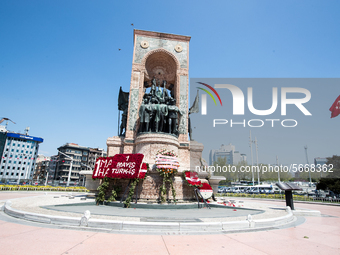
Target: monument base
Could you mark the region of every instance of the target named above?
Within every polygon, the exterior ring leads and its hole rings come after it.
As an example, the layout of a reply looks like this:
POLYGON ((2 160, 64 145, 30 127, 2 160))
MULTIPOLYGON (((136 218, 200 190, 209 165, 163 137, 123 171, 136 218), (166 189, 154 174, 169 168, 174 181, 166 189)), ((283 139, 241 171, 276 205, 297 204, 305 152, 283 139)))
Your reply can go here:
MULTIPOLYGON (((162 178, 156 169, 155 160, 157 152, 163 149, 171 151, 177 155, 180 166, 177 175, 174 177, 173 184, 176 191, 176 200, 180 202, 183 201, 191 201, 195 200, 195 195, 192 187, 189 187, 183 177, 183 172, 188 170, 195 171, 193 166, 202 164, 201 162, 202 152, 204 147, 203 144, 193 141, 189 143, 180 143, 178 138, 174 135, 163 133, 140 133, 132 140, 126 139, 123 137, 114 136, 107 139, 107 145, 108 157, 112 157, 116 154, 129 153, 140 153, 144 155, 143 162, 148 163, 150 168, 148 171, 146 179, 138 183, 138 199, 142 201, 151 202, 160 202, 160 188, 163 182, 162 178)), ((118 195, 119 200, 123 195, 129 182, 129 180, 116 179, 109 182, 111 187, 108 193, 108 197, 113 185, 120 187, 121 191, 118 195)), ((166 183, 167 190, 166 199, 173 201, 172 191, 169 183, 166 183)), ((204 180, 209 174, 206 172, 198 173, 199 177, 204 180)))
MULTIPOLYGON (((145 202, 160 203, 160 188, 162 185, 163 180, 161 176, 157 173, 148 173, 148 176, 143 180, 139 181, 138 185, 136 188, 137 191, 133 196, 134 201, 136 198, 136 193, 138 194, 138 201, 145 202)), ((176 198, 177 202, 184 202, 193 201, 195 198, 195 196, 193 188, 188 186, 181 176, 175 176, 173 182, 173 184, 176 191, 176 198)), ((128 184, 130 180, 124 179, 116 179, 110 181, 110 190, 111 190, 113 186, 120 187, 121 191, 119 192, 117 200, 121 199, 128 184)), ((169 183, 166 184, 167 193, 165 197, 168 202, 173 202, 173 197, 171 188, 169 183)), ((109 190, 107 195, 109 195, 111 191, 109 190)), ((125 199, 127 195, 128 189, 126 192, 125 199)))

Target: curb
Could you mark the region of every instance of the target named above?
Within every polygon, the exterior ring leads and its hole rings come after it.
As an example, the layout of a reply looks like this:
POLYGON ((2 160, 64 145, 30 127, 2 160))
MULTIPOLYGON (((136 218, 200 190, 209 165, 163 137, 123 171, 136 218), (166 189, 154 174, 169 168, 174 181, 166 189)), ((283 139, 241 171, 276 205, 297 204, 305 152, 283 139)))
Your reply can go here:
POLYGON ((89 218, 86 214, 82 217, 71 217, 47 215, 21 211, 11 208, 11 201, 7 201, 3 208, 5 213, 10 216, 21 219, 40 223, 66 226, 81 227, 89 230, 94 229, 103 229, 113 231, 129 231, 146 233, 147 232, 163 232, 167 231, 172 232, 185 232, 196 233, 213 232, 217 233, 220 232, 243 231, 245 232, 271 228, 275 228, 295 222, 297 218, 293 214, 289 207, 286 210, 287 214, 285 216, 274 218, 257 220, 253 220, 250 214, 247 220, 241 221, 219 222, 170 222, 172 223, 164 222, 143 222, 121 221, 94 219, 89 218))

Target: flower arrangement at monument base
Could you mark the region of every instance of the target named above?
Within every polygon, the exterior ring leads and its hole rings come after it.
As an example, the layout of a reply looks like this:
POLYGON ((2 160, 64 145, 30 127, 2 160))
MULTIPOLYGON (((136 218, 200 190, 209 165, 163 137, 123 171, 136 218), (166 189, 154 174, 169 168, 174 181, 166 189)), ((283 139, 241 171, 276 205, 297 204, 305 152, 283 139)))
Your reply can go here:
POLYGON ((97 206, 98 205, 105 202, 115 201, 121 189, 122 188, 115 185, 117 179, 130 179, 129 184, 131 184, 129 191, 128 196, 124 203, 125 207, 129 207, 134 193, 139 180, 143 180, 146 178, 149 167, 149 163, 142 163, 144 155, 142 154, 117 154, 112 157, 103 157, 97 158, 96 162, 96 166, 93 173, 92 178, 95 179, 97 178, 102 179, 101 185, 97 188, 98 192, 96 199, 97 206), (109 194, 109 198, 107 200, 108 193, 111 188, 113 191, 109 194), (112 185, 112 180, 115 180, 112 185))
POLYGON ((211 198, 213 194, 213 190, 211 186, 207 183, 202 183, 202 185, 203 186, 199 187, 200 192, 200 196, 205 199, 207 200, 207 199, 211 198))
POLYGON ((171 187, 174 202, 176 203, 177 202, 176 197, 176 191, 173 185, 173 177, 177 174, 179 166, 178 157, 173 151, 167 151, 166 149, 162 149, 156 153, 156 169, 163 178, 163 180, 162 184, 160 188, 161 201, 162 203, 166 202, 166 197, 165 199, 166 191, 166 182, 169 182, 171 187))
POLYGON ((193 171, 184 171, 183 176, 184 174, 184 178, 186 181, 188 186, 196 188, 201 187, 202 185, 201 181, 198 176, 197 172, 193 171))
MULTIPOLYGON (((145 180, 147 176, 147 172, 149 169, 149 164, 147 163, 142 163, 142 166, 139 173, 138 177, 134 179, 131 183, 131 185, 129 191, 128 196, 124 202, 124 206, 127 208, 131 207, 130 206, 131 200, 132 202, 132 197, 135 192, 136 187, 138 184, 140 180, 145 180)), ((136 199, 137 201, 137 196, 136 199)))

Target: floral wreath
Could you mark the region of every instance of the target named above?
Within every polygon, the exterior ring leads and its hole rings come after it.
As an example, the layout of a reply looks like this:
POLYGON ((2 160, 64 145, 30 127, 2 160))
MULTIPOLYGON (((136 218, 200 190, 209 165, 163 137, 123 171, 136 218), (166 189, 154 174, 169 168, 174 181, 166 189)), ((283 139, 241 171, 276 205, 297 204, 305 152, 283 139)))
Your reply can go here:
POLYGON ((197 172, 193 171, 184 171, 183 176, 184 174, 184 178, 188 186, 191 187, 198 188, 203 186, 203 185, 198 177, 198 176, 197 172))
POLYGON ((163 178, 162 186, 160 188, 161 202, 163 203, 167 200, 165 199, 166 191, 166 187, 165 182, 169 182, 171 187, 172 193, 174 200, 175 204, 177 202, 176 197, 176 191, 173 185, 173 177, 177 174, 179 166, 178 157, 174 152, 175 151, 169 151, 165 149, 160 149, 156 154, 156 169, 163 178))

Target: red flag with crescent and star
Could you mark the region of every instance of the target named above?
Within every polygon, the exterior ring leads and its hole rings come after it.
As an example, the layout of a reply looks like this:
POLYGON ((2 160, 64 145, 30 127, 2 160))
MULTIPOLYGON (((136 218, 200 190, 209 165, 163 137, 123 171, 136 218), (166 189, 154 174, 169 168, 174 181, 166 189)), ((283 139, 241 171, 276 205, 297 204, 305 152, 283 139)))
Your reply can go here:
POLYGON ((332 112, 331 114, 331 118, 333 118, 339 115, 340 113, 340 94, 332 105, 330 109, 328 109, 332 112))

